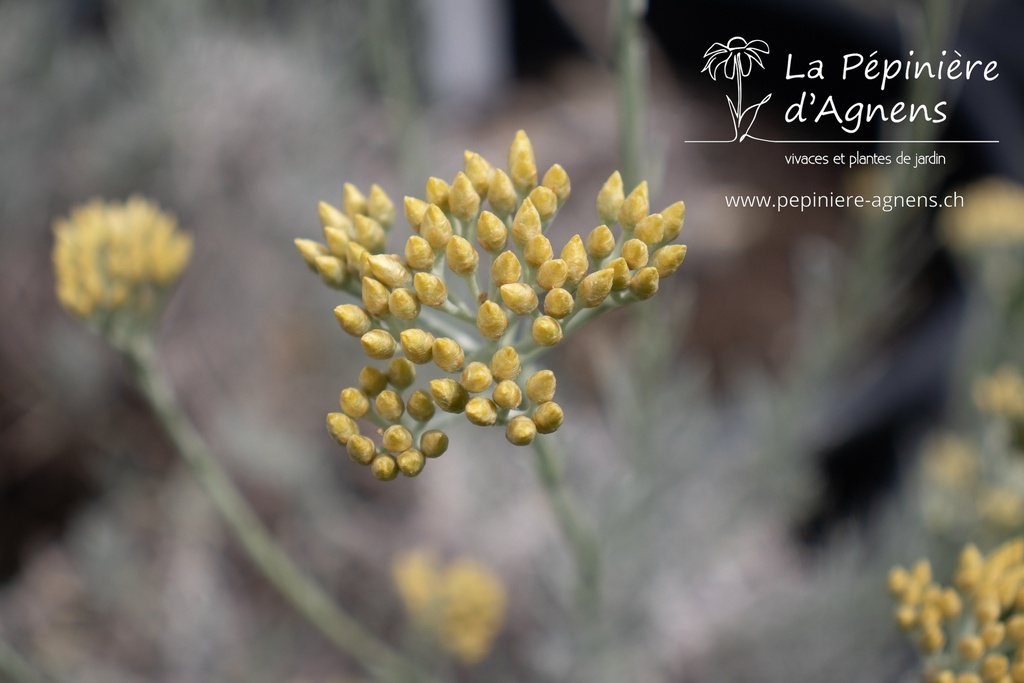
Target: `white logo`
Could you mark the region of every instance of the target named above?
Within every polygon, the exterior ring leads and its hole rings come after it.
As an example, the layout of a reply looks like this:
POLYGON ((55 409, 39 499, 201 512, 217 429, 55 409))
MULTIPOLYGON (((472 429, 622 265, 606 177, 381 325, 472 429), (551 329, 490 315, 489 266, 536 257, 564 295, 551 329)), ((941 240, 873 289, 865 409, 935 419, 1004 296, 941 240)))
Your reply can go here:
POLYGON ((720 71, 726 79, 736 81, 737 92, 735 102, 727 94, 727 99, 734 129, 734 136, 732 140, 724 140, 720 142, 741 142, 747 138, 762 140, 750 134, 750 130, 757 116, 760 107, 770 100, 771 94, 766 95, 761 101, 743 108, 743 77, 749 76, 754 65, 764 68, 761 56, 769 53, 769 46, 765 41, 757 39, 749 41, 737 35, 724 44, 717 42, 710 46, 703 56, 707 60, 702 71, 708 73, 715 81, 720 71))

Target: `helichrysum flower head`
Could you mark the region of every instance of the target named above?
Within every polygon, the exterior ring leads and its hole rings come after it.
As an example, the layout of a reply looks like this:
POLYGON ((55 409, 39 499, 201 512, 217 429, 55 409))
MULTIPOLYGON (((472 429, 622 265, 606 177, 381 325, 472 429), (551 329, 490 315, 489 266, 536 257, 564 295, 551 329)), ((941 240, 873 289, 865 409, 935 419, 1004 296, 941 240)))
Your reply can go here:
MULTIPOLYGON (((180 231, 173 216, 163 212, 153 203, 134 195, 124 203, 95 200, 73 208, 68 216, 54 222, 55 244, 53 255, 58 299, 65 309, 111 339, 151 325, 164 298, 189 261, 192 247, 191 238, 180 231)), ((310 267, 316 271, 316 258, 327 255, 326 248, 321 245, 300 250, 310 267)))
POLYGON ((929 663, 923 677, 924 681, 948 681, 979 680, 997 682, 1017 680, 1020 671, 1010 674, 1024 659, 1024 539, 1016 537, 985 556, 975 545, 968 545, 962 550, 952 584, 946 587, 934 579, 929 561, 921 560, 910 568, 894 567, 888 575, 888 588, 896 603, 894 618, 898 627, 910 637, 929 663))
POLYGON ((338 305, 334 314, 345 333, 359 338, 364 352, 372 361, 357 385, 342 392, 340 413, 332 413, 327 425, 331 436, 381 479, 417 475, 427 458, 436 458, 448 448, 448 436, 434 427, 445 413, 464 416, 472 425, 502 429, 509 443, 523 446, 560 428, 566 416, 555 398, 555 373, 533 367, 534 359, 547 348, 558 346, 591 316, 655 296, 661 280, 681 267, 686 246, 671 243, 682 228, 685 207, 680 201, 652 214, 647 183, 626 189, 615 171, 596 195, 598 226, 587 226, 562 244, 553 244, 548 229, 570 196, 571 184, 566 169, 555 163, 540 178, 534 146, 522 130, 514 136, 504 168, 493 164, 475 152, 464 152, 464 168, 450 181, 435 177, 427 180, 423 198, 404 197, 403 212, 411 233, 399 239, 400 254, 387 253, 387 237, 395 222, 395 206, 382 188, 372 186, 367 196, 352 184, 344 185, 340 209, 322 202, 317 210, 326 240, 297 239, 299 254, 327 285, 354 295, 360 301, 338 305))
POLYGON ((1004 366, 990 376, 984 377, 975 382, 974 389, 974 401, 978 408, 983 412, 1018 423, 1024 423, 1024 376, 1012 366, 1004 366))
POLYGON ((504 585, 498 576, 484 564, 468 558, 458 558, 444 566, 427 551, 415 551, 399 557, 392 563, 392 578, 407 613, 418 628, 431 637, 438 646, 465 664, 476 664, 487 655, 504 621, 507 601, 504 585))

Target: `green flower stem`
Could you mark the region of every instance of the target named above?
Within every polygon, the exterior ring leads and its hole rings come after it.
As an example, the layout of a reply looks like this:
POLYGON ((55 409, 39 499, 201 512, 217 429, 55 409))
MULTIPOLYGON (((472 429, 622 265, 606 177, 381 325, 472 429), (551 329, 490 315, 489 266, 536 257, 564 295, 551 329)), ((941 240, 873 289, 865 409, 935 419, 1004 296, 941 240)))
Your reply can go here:
POLYGON ((595 534, 586 522, 578 504, 564 485, 562 459, 556 448, 553 435, 540 435, 532 441, 537 473, 547 500, 572 551, 577 571, 577 599, 581 615, 590 623, 600 610, 601 602, 600 586, 601 564, 600 547, 595 534))
POLYGON ((617 68, 620 138, 620 151, 623 169, 622 176, 626 187, 632 188, 646 176, 643 166, 646 150, 645 129, 647 78, 647 48, 643 34, 643 18, 647 8, 647 0, 616 0, 616 26, 617 68))
MULTIPOLYGON (((169 382, 159 369, 156 351, 149 338, 140 338, 125 349, 136 382, 177 449, 254 565, 291 605, 336 646, 371 671, 381 674, 415 670, 413 664, 367 631, 356 619, 344 612, 318 583, 303 572, 274 540, 210 450, 205 441, 182 409, 169 382)), ((421 680, 438 682, 425 674, 421 680)))
POLYGON ((53 679, 46 676, 30 663, 2 638, 0 638, 0 674, 13 683, 53 683, 53 679))

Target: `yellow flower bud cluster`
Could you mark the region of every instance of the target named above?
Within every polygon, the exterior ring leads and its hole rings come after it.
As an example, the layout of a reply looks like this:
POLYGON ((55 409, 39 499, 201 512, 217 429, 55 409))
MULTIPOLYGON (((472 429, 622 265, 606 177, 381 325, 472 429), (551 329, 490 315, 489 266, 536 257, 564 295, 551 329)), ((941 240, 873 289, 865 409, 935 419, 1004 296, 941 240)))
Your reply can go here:
POLYGON ((661 279, 677 271, 685 256, 686 246, 672 243, 682 229, 686 207, 680 201, 652 214, 646 181, 626 194, 618 171, 612 174, 597 195, 597 211, 602 223, 584 237, 577 233, 558 251, 545 233, 572 191, 568 174, 557 163, 540 175, 530 139, 519 130, 510 145, 505 169, 493 165, 477 153, 465 151, 463 168, 451 182, 434 177, 427 181, 423 198, 404 197, 404 215, 412 231, 400 254, 385 253, 387 233, 395 214, 391 199, 376 185, 365 198, 352 184, 345 185, 342 210, 321 202, 320 217, 326 242, 295 240, 302 257, 327 285, 358 295, 362 303, 339 305, 334 311, 342 330, 360 339, 365 355, 388 366, 363 371, 376 380, 342 391, 340 412, 328 416, 329 431, 357 462, 368 464, 379 479, 418 474, 426 458, 441 454, 427 451, 422 440, 435 412, 461 413, 475 426, 503 426, 508 441, 519 446, 558 429, 565 415, 553 398, 555 379, 551 370, 520 373, 521 368, 600 312, 650 298, 657 292, 661 279), (364 419, 376 424, 382 437, 401 427, 402 437, 377 446, 355 423, 364 419), (426 365, 439 377, 415 389, 416 367, 426 365), (392 381, 400 365, 402 380, 392 381))
POLYGON ((922 680, 950 683, 973 681, 996 683, 1024 683, 1024 538, 1017 538, 1001 545, 986 557, 972 544, 962 550, 952 587, 945 587, 934 581, 929 561, 923 559, 909 569, 894 567, 888 576, 888 587, 896 602, 894 616, 897 626, 909 635, 930 663, 922 680))
POLYGON ((1013 422, 1024 423, 1024 379, 1018 370, 1010 366, 1003 366, 990 376, 979 379, 974 383, 973 394, 975 403, 982 412, 1004 418, 1013 422))
POLYGON ((440 647, 456 657, 465 664, 476 664, 487 655, 504 621, 507 600, 504 586, 499 577, 485 565, 467 558, 459 558, 444 566, 440 565, 433 555, 425 551, 414 551, 397 558, 392 564, 392 578, 407 612, 418 628, 433 638, 440 647))
POLYGON ((941 230, 951 247, 959 251, 1024 245, 1024 186, 1011 180, 1000 178, 987 178, 967 187, 963 192, 963 205, 942 210, 941 218, 941 230))
POLYGON ((115 317, 132 317, 144 321, 156 312, 161 299, 177 279, 189 261, 192 247, 191 237, 179 231, 174 217, 161 211, 157 205, 139 196, 133 196, 125 202, 104 202, 97 199, 73 208, 68 216, 54 222, 55 244, 53 255, 57 294, 61 305, 73 315, 106 329, 115 317))

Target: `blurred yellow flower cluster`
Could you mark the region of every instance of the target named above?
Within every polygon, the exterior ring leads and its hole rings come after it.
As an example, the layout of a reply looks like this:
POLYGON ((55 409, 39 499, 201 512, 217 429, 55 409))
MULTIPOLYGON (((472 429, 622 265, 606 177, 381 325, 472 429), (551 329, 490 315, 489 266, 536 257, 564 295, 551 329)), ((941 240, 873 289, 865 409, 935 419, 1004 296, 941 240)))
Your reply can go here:
POLYGON ((942 213, 941 226, 946 239, 954 249, 962 251, 1018 245, 1024 245, 1024 186, 1010 180, 999 178, 987 178, 967 187, 963 192, 964 206, 944 209, 942 213))
POLYGON ((154 203, 134 195, 124 203, 95 200, 73 208, 68 217, 56 220, 54 226, 56 241, 53 254, 57 294, 63 307, 78 318, 94 321, 102 327, 108 325, 110 316, 126 314, 143 318, 153 313, 160 298, 175 281, 189 261, 192 247, 191 238, 178 230, 174 217, 161 211, 154 203))
POLYGON ((891 570, 888 581, 890 591, 897 603, 894 614, 897 625, 911 636, 919 648, 928 658, 923 680, 933 683, 1018 683, 1024 681, 1024 539, 1017 538, 1002 545, 985 557, 975 545, 968 545, 962 550, 952 587, 945 587, 934 580, 928 560, 921 560, 909 570, 898 566, 891 570))
POLYGON ((975 382, 973 393, 975 404, 983 412, 1015 422, 1024 422, 1024 378, 1018 370, 1011 366, 1003 366, 990 376, 984 377, 975 382))
POLYGON ((478 662, 486 656, 504 621, 506 602, 505 588, 497 575, 484 565, 471 559, 459 558, 444 566, 440 565, 433 555, 425 551, 415 551, 397 558, 392 565, 393 580, 407 612, 418 627, 435 638, 438 645, 468 665, 478 662))
POLYGON ((626 195, 619 172, 613 173, 597 195, 596 209, 602 223, 583 237, 577 233, 557 252, 545 233, 570 194, 570 178, 557 163, 539 177, 532 143, 521 130, 510 144, 506 169, 495 167, 475 152, 465 151, 463 168, 450 183, 434 176, 426 182, 425 198, 404 197, 404 215, 412 231, 401 254, 384 254, 396 211, 386 193, 375 184, 366 196, 352 184, 345 184, 341 209, 321 202, 319 212, 325 241, 298 239, 295 244, 308 265, 329 286, 357 295, 362 303, 338 305, 334 313, 344 332, 359 338, 365 355, 386 365, 363 367, 358 384, 341 392, 341 410, 327 416, 328 430, 357 463, 369 465, 374 475, 384 480, 419 474, 427 458, 439 456, 449 445, 446 433, 428 428, 437 411, 462 414, 475 426, 503 425, 508 442, 529 445, 537 435, 555 432, 564 420, 562 408, 553 401, 556 381, 552 371, 522 372, 534 359, 599 313, 654 296, 661 279, 677 271, 686 253, 685 245, 671 244, 682 228, 686 206, 680 201, 652 214, 646 181, 626 195), (437 377, 416 389, 417 366, 428 366, 437 377), (356 420, 370 421, 377 426, 381 443, 362 433, 356 420))

